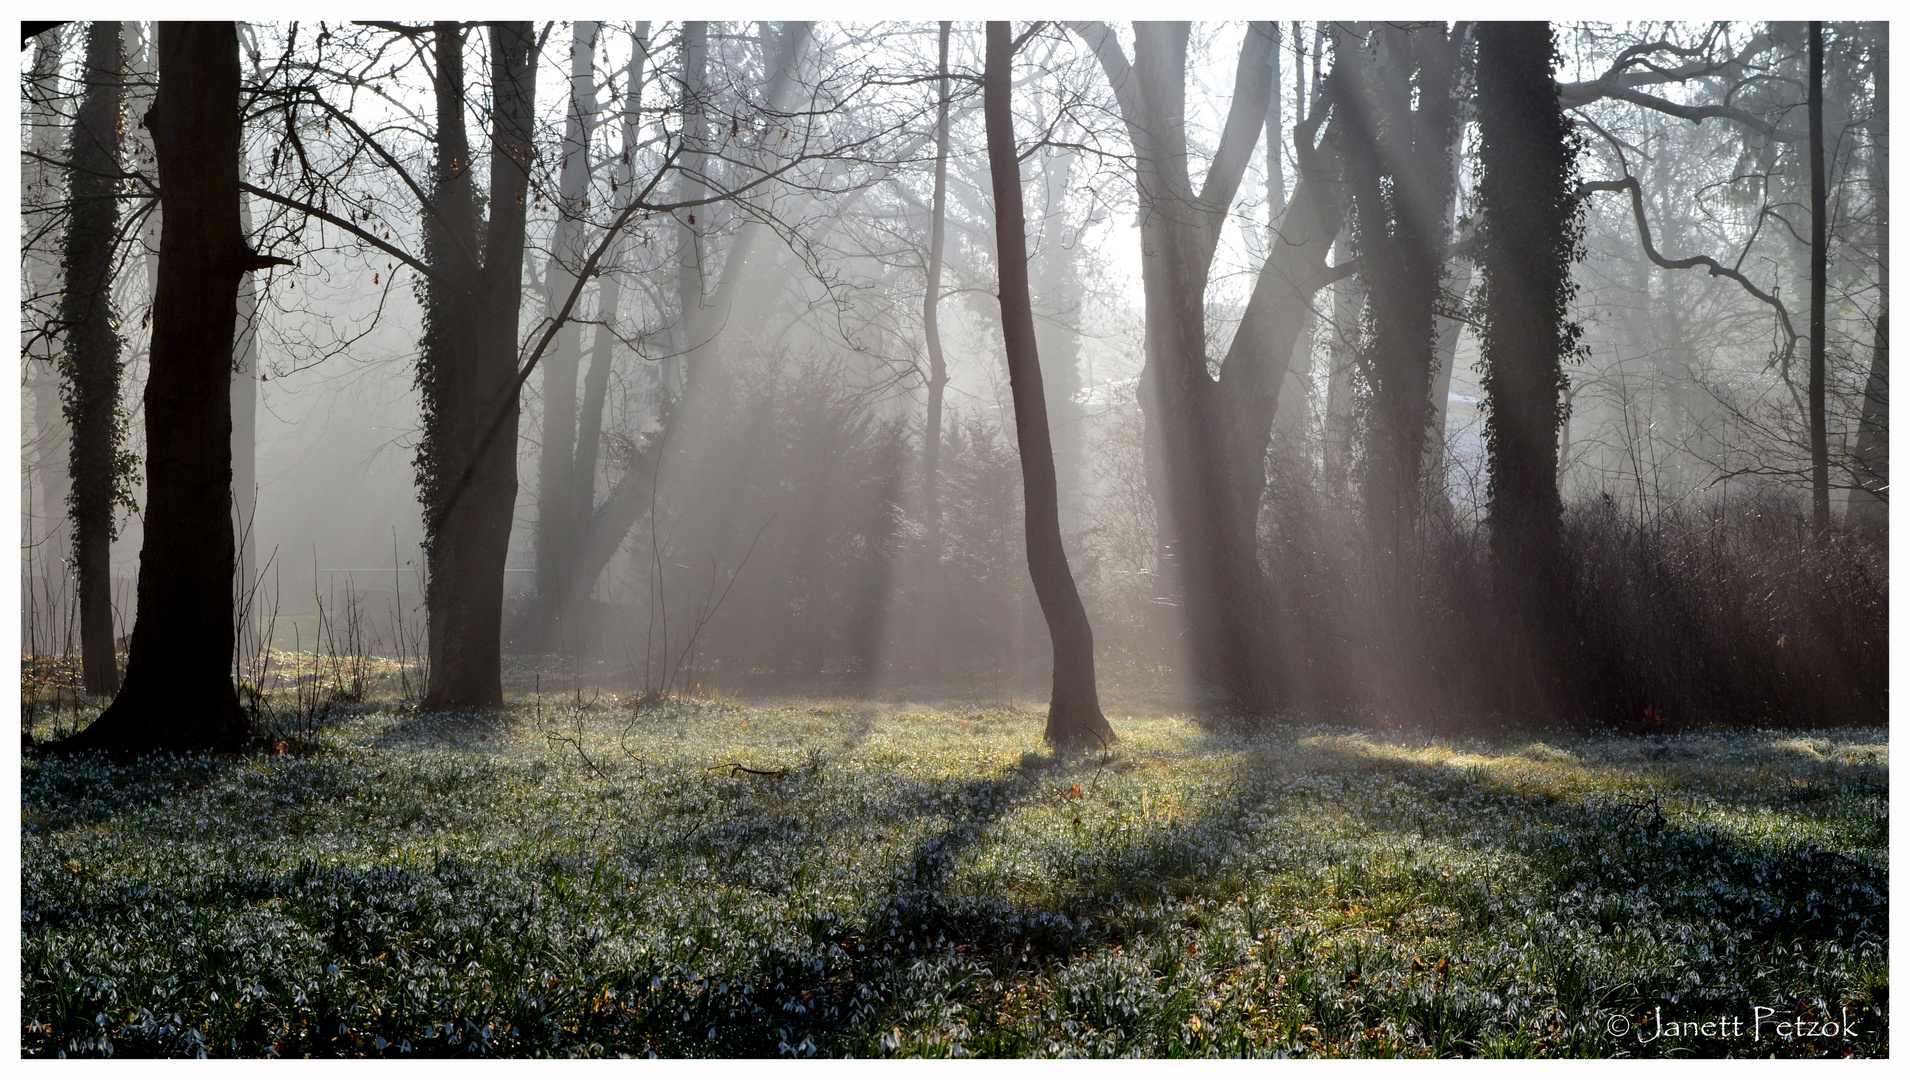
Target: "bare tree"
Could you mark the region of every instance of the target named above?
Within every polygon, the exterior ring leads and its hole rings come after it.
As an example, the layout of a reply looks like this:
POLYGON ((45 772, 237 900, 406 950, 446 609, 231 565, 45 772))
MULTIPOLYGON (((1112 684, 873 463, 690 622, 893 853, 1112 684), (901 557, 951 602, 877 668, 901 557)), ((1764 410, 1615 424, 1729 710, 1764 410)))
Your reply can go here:
POLYGON ((990 166, 997 216, 999 293, 1023 482, 1029 572, 1049 627, 1053 650, 1053 687, 1045 738, 1056 746, 1107 745, 1115 735, 1101 712, 1094 674, 1092 632, 1070 569, 1060 530, 1056 475, 1028 279, 1028 257, 1019 160, 1014 137, 1011 95, 1014 46, 1008 22, 987 23, 984 104, 990 166))
POLYGON ((435 187, 426 206, 428 259, 436 272, 427 295, 427 327, 418 369, 426 419, 416 463, 425 511, 430 667, 426 709, 490 708, 502 705, 501 656, 503 582, 517 483, 515 464, 519 377, 516 348, 532 137, 535 42, 529 22, 500 23, 490 27, 491 112, 489 217, 481 216, 472 179, 472 154, 465 130, 464 27, 441 21, 433 29, 438 129, 435 187))
POLYGON ((233 23, 160 23, 158 34, 159 86, 150 123, 157 159, 164 220, 145 409, 147 499, 138 583, 138 606, 124 682, 110 707, 88 728, 58 745, 63 751, 234 748, 247 738, 247 724, 232 684, 234 547, 231 525, 231 369, 239 283, 244 273, 284 261, 254 253, 240 229, 238 164, 240 139, 238 41, 233 23))
POLYGON ((62 381, 72 432, 69 468, 85 691, 106 697, 119 689, 112 607, 110 554, 116 509, 123 500, 128 467, 118 448, 124 425, 120 407, 121 342, 117 333, 112 293, 119 244, 120 106, 124 79, 119 22, 102 20, 88 25, 83 96, 68 155, 71 207, 64 252, 65 287, 62 308, 66 337, 62 381))
POLYGON ((1824 123, 1824 23, 1815 21, 1810 24, 1808 102, 1811 234, 1810 239, 1810 352, 1807 390, 1813 518, 1820 534, 1830 528, 1829 463, 1825 400, 1828 265, 1827 194, 1824 123))
POLYGON ((1566 573, 1557 464, 1563 361, 1573 350, 1579 331, 1566 318, 1579 235, 1572 132, 1552 90, 1553 37, 1549 23, 1488 22, 1479 25, 1478 77, 1484 306, 1483 355, 1488 406, 1489 527, 1495 591, 1512 626, 1506 693, 1514 701, 1528 700, 1526 686, 1537 692, 1538 702, 1556 708, 1566 620, 1566 573))
MULTIPOLYGON (((939 321, 946 236, 950 111, 949 51, 952 22, 941 21, 938 36, 938 93, 935 134, 936 159, 922 315, 929 369, 925 428, 923 438, 923 477, 925 533, 923 593, 933 604, 938 596, 937 584, 942 552, 942 534, 940 484, 944 398, 949 379, 939 321)), ((929 674, 939 673, 939 651, 932 635, 918 650, 919 660, 929 674)), ((918 612, 918 626, 925 624, 918 612)))
POLYGON ((1184 23, 1136 23, 1132 64, 1107 24, 1069 24, 1093 50, 1109 80, 1133 147, 1141 215, 1146 322, 1141 404, 1148 421, 1150 472, 1165 566, 1181 595, 1195 669, 1229 696, 1252 707, 1269 708, 1275 696, 1267 671, 1266 590, 1257 557, 1254 524, 1265 481, 1265 451, 1285 362, 1302 323, 1310 274, 1292 272, 1323 257, 1333 229, 1319 227, 1333 215, 1331 197, 1307 186, 1292 202, 1303 210, 1261 273, 1218 380, 1208 370, 1204 301, 1219 234, 1263 126, 1271 90, 1267 77, 1273 35, 1268 24, 1251 24, 1238 61, 1233 99, 1209 172, 1197 194, 1188 171, 1185 80, 1190 26, 1184 23))

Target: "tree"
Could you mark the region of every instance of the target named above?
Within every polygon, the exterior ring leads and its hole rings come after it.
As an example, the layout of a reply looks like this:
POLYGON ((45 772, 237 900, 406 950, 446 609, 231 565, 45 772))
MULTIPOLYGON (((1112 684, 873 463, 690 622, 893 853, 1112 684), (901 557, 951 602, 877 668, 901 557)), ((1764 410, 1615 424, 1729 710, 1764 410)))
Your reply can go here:
POLYGON ((119 688, 111 594, 110 547, 115 534, 115 512, 124 497, 125 477, 131 465, 118 448, 125 424, 120 407, 121 348, 111 294, 119 243, 120 106, 123 81, 120 23, 100 19, 88 27, 83 98, 72 133, 69 154, 71 212, 64 248, 65 291, 62 308, 67 347, 61 364, 66 411, 72 426, 69 465, 74 564, 78 588, 84 685, 89 694, 112 696, 119 688))
POLYGON ((238 41, 232 22, 165 23, 158 26, 159 86, 150 120, 164 215, 145 407, 147 500, 137 588, 138 606, 124 682, 110 707, 87 729, 58 745, 63 750, 233 749, 245 741, 248 727, 232 684, 234 543, 231 525, 231 373, 239 282, 244 273, 283 261, 254 253, 240 229, 238 168, 240 137, 238 41))
POLYGON ((1416 531, 1419 486, 1430 419, 1437 303, 1445 267, 1453 173, 1448 163, 1458 117, 1455 90, 1464 31, 1439 22, 1404 26, 1387 23, 1374 27, 1370 43, 1343 31, 1336 39, 1330 91, 1339 121, 1354 244, 1372 333, 1357 359, 1369 396, 1363 499, 1378 568, 1394 600, 1403 598, 1404 555, 1416 531))
MULTIPOLYGON (((938 39, 938 93, 935 134, 936 160, 922 314, 927 355, 930 363, 923 449, 925 540, 923 595, 933 604, 939 596, 936 586, 942 553, 940 482, 944 398, 949 379, 939 322, 947 211, 950 110, 949 51, 952 22, 940 21, 938 39)), ((939 674, 939 652, 931 635, 920 651, 920 661, 930 674, 939 674)), ((918 611, 918 627, 925 624, 918 611)))
POLYGON ((1873 319, 1871 364, 1867 374, 1858 440, 1854 453, 1857 485, 1852 490, 1845 523, 1858 531, 1881 537, 1887 528, 1888 455, 1888 313, 1889 271, 1888 120, 1888 52, 1882 27, 1873 27, 1870 31, 1873 109, 1868 126, 1870 139, 1867 169, 1874 207, 1872 244, 1877 265, 1878 306, 1873 319))
POLYGON ((1481 267, 1485 299, 1482 347, 1487 402, 1488 522, 1494 587, 1512 627, 1512 654, 1527 668, 1508 680, 1507 690, 1517 701, 1523 681, 1531 683, 1544 703, 1557 704, 1548 688, 1558 676, 1566 596, 1557 460, 1563 359, 1572 352, 1579 330, 1565 318, 1579 236, 1574 166, 1576 146, 1552 79, 1553 43, 1549 23, 1480 23, 1477 70, 1480 147, 1481 267))
POLYGON ((1029 288, 1026 228, 1011 105, 1013 44, 1008 23, 992 21, 987 24, 984 78, 984 113, 996 216, 1000 304, 1022 472, 1029 572, 1049 629, 1053 650, 1053 685, 1045 738, 1059 747, 1111 743, 1115 737, 1099 706, 1094 673, 1092 633, 1067 560, 1060 529, 1056 475, 1029 288))
POLYGON ((493 708, 502 705, 502 641, 503 578, 517 487, 518 388, 517 343, 529 174, 532 157, 533 62, 535 42, 529 22, 496 23, 490 27, 492 120, 487 221, 476 202, 469 140, 465 130, 464 29, 456 23, 435 24, 437 139, 434 186, 426 207, 426 258, 435 271, 425 292, 426 324, 417 374, 424 404, 424 429, 415 463, 425 511, 429 679, 423 706, 428 709, 493 708))
POLYGON ((1266 584, 1257 556, 1258 505, 1266 485, 1265 457, 1280 386, 1338 224, 1338 204, 1321 180, 1313 139, 1325 117, 1309 116, 1295 131, 1303 176, 1282 219, 1281 242, 1273 245, 1216 379, 1207 356, 1205 295, 1218 237, 1262 129, 1271 91, 1267 76, 1273 36, 1270 24, 1251 24, 1238 60, 1234 93, 1213 162, 1197 194, 1188 172, 1185 81, 1189 28, 1186 23, 1136 23, 1132 65, 1109 27, 1100 23, 1070 23, 1093 50, 1110 83, 1134 150, 1141 224, 1146 327, 1140 398, 1146 420, 1150 487, 1156 504, 1165 572, 1180 596, 1195 671, 1237 702, 1261 710, 1273 706, 1266 584))
POLYGON ((24 88, 27 101, 30 152, 22 166, 23 240, 23 273, 28 294, 23 306, 22 333, 23 380, 33 416, 31 443, 23 447, 24 465, 38 477, 41 498, 37 510, 45 534, 29 540, 28 560, 36 552, 62 567, 71 550, 68 466, 71 437, 61 398, 58 330, 62 297, 59 230, 65 221, 58 208, 64 197, 66 171, 55 163, 61 155, 62 123, 55 104, 61 94, 60 75, 61 32, 56 28, 39 33, 34 39, 32 69, 24 88))
POLYGON ((1808 384, 1808 409, 1813 517, 1818 533, 1828 531, 1830 524, 1828 441, 1825 403, 1828 259, 1827 218, 1827 192, 1824 126, 1824 43, 1823 22, 1810 22, 1808 104, 1811 236, 1810 247, 1810 345, 1808 384))
MULTIPOLYGON (((531 609, 534 622, 529 644, 539 651, 550 651, 569 614, 569 579, 573 576, 578 532, 584 524, 578 503, 575 448, 579 431, 577 380, 581 359, 581 327, 571 320, 562 327, 544 363, 537 497, 536 552, 536 603, 531 609)), ((551 253, 545 265, 545 305, 547 317, 554 319, 568 296, 585 253, 583 235, 591 173, 590 147, 598 109, 592 63, 599 25, 589 20, 574 23, 571 50, 571 88, 565 126, 557 205, 558 217, 551 253)))

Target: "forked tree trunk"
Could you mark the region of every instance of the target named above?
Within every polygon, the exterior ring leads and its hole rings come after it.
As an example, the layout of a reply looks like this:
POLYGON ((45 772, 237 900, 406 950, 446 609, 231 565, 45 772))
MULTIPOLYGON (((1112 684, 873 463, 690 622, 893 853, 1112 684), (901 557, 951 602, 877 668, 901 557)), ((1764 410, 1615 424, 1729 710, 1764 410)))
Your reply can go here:
POLYGON ((1053 649, 1053 687, 1045 738, 1057 746, 1108 745, 1115 737, 1099 706, 1094 672, 1092 632, 1067 561, 1059 524, 1056 477, 1031 302, 1021 179, 1012 125, 1011 92, 1012 45, 1008 23, 990 21, 987 26, 984 84, 984 109, 990 167, 995 200, 1000 302, 1023 482, 1028 563, 1036 594, 1049 628, 1053 649))
POLYGON ((509 22, 490 27, 493 94, 489 207, 480 248, 469 174, 470 156, 463 130, 462 30, 454 23, 437 26, 439 134, 438 189, 427 215, 429 256, 443 280, 430 293, 421 380, 426 408, 425 436, 418 460, 426 513, 430 675, 423 708, 435 710, 496 708, 502 704, 501 663, 503 580, 517 487, 515 467, 519 409, 514 389, 528 171, 532 159, 533 35, 529 22, 509 22))
POLYGON ((89 695, 112 696, 119 688, 112 606, 110 551, 121 478, 118 457, 121 358, 112 295, 119 218, 117 184, 122 73, 120 23, 105 20, 92 22, 88 29, 83 98, 69 148, 71 215, 65 243, 65 288, 61 317, 66 329, 66 354, 62 365, 68 414, 72 423, 69 469, 84 688, 89 695))
MULTIPOLYGON (((530 608, 531 625, 524 641, 533 651, 548 652, 579 643, 575 629, 565 634, 571 616, 568 583, 575 573, 576 548, 589 506, 576 504, 575 452, 579 421, 577 383, 581 359, 581 326, 572 318, 561 327, 541 363, 543 403, 538 464, 537 518, 535 532, 535 604, 530 608)), ((574 24, 571 51, 571 84, 558 193, 559 216, 545 274, 545 317, 555 320, 572 290, 584 258, 585 205, 590 177, 590 147, 597 109, 593 69, 598 23, 580 20, 574 24)))
POLYGON ((248 733, 232 682, 234 545, 231 527, 230 380, 238 287, 243 274, 266 263, 250 250, 240 228, 238 163, 240 139, 238 43, 231 22, 168 23, 159 24, 159 87, 151 119, 164 214, 145 406, 147 499, 137 592, 138 605, 126 677, 114 702, 92 726, 62 745, 62 749, 145 750, 238 747, 248 733))

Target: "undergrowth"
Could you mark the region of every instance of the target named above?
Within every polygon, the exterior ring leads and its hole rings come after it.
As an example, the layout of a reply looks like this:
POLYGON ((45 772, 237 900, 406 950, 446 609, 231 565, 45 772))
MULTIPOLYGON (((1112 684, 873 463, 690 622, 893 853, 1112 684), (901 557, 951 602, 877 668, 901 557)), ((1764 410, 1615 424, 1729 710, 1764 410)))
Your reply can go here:
POLYGON ((360 711, 285 754, 27 762, 23 774, 21 996, 23 1050, 31 1056, 1236 1055, 1887 1055, 1887 747, 1880 731, 1475 743, 1292 726, 1235 736, 1174 719, 1115 719, 1123 741, 1109 754, 1061 761, 1038 751, 1039 717, 1007 710, 911 711, 842 704, 752 708, 712 700, 640 710, 564 694, 521 704, 507 717, 455 719, 360 711), (1743 1016, 1741 1036, 1651 1035, 1656 1024, 1743 1016), (1850 1020, 1853 1035, 1779 1038, 1771 1022, 1850 1020), (1751 1038, 1753 1009, 1775 1009, 1751 1038))

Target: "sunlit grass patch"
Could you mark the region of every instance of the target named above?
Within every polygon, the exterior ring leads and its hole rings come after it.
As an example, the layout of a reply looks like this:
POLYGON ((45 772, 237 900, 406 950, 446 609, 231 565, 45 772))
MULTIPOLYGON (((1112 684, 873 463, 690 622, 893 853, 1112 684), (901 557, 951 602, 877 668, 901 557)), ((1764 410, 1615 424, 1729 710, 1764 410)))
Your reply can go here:
POLYGON ((423 717, 367 708, 318 733, 302 754, 27 763, 23 779, 23 1043, 32 1054, 600 1055, 1883 1054, 1887 750, 1881 731, 1811 736, 1808 756, 1766 737, 1459 741, 1295 727, 1217 734, 1179 717, 1114 717, 1122 741, 1105 753, 1058 760, 1041 748, 1039 713, 812 701, 762 707, 708 699, 634 710, 624 698, 561 693, 520 701, 507 717, 423 717), (1857 1037, 1809 1041, 1613 1038, 1613 1018, 1694 1017, 1759 1006, 1865 1017, 1857 1037))

